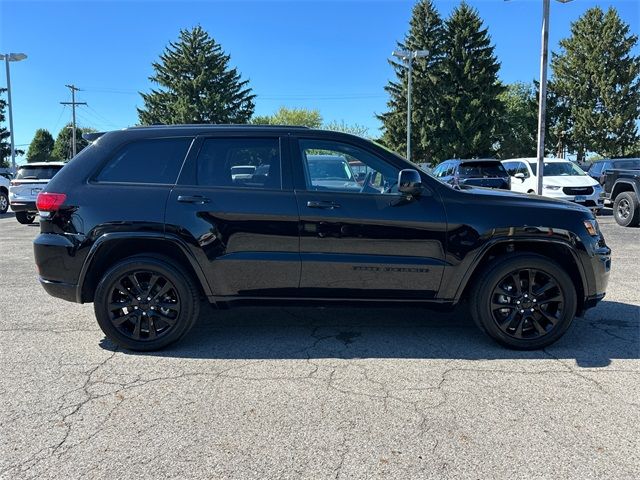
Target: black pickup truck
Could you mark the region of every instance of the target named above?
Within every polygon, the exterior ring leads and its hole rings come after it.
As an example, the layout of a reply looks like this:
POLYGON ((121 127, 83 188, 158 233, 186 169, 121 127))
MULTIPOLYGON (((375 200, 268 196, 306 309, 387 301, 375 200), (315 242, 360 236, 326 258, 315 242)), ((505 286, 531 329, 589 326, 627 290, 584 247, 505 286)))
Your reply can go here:
POLYGON ((603 185, 605 191, 606 199, 613 202, 613 209, 614 217, 617 223, 622 226, 634 227, 640 225, 640 170, 614 169, 604 171, 605 180, 603 185))

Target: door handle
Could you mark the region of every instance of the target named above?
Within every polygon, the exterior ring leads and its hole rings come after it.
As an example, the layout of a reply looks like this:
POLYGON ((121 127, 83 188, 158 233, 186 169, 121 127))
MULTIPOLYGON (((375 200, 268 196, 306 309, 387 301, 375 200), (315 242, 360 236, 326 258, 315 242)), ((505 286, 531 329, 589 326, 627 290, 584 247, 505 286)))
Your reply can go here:
POLYGON ((178 202, 184 203, 201 204, 205 204, 210 202, 210 199, 206 197, 198 195, 191 196, 185 195, 179 195, 177 198, 178 202))
POLYGON ((330 201, 308 201, 307 203, 307 207, 310 208, 329 209, 333 209, 340 208, 340 205, 334 202, 330 201))

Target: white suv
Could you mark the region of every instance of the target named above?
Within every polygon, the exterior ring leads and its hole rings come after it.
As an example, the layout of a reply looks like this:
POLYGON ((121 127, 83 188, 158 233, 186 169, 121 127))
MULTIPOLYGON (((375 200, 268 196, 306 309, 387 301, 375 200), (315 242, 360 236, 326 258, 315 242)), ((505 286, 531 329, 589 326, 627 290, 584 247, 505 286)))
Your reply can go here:
MULTIPOLYGON (((568 160, 544 158, 543 196, 574 202, 585 206, 597 213, 604 207, 604 192, 600 184, 574 163, 568 160)), ((521 158, 501 161, 511 178, 511 191, 534 194, 537 190, 537 158, 521 158)))
POLYGON ((10 183, 9 192, 9 199, 11 207, 14 212, 19 223, 28 224, 33 222, 37 213, 36 202, 37 195, 46 185, 49 181, 66 163, 60 162, 34 162, 19 166, 16 176, 10 183))

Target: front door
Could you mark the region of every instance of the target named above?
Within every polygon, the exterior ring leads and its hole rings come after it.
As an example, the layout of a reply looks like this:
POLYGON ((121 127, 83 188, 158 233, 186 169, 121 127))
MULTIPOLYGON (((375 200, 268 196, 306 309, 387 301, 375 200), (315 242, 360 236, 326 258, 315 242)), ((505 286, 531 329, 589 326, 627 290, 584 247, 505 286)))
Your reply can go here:
POLYGON ((400 298, 432 299, 437 293, 443 272, 446 223, 444 210, 439 198, 426 187, 422 195, 409 201, 397 192, 398 169, 379 152, 349 143, 310 138, 301 138, 291 146, 294 166, 302 169, 296 180, 296 196, 300 213, 300 254, 302 263, 300 294, 313 297, 393 299, 400 298), (359 175, 354 174, 352 165, 358 165, 359 175))
POLYGON ((214 295, 228 297, 291 296, 297 293, 300 275, 298 212, 287 161, 287 137, 260 135, 249 138, 242 136, 217 135, 208 137, 199 137, 186 162, 178 183, 172 191, 166 209, 167 234, 181 237, 190 247, 203 269, 214 295))

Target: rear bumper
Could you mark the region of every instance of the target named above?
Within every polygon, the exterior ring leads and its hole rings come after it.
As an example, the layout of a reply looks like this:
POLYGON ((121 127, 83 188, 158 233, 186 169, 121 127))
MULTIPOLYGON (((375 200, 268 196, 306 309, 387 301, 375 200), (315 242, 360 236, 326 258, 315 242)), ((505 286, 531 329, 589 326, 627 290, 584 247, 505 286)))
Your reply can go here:
POLYGON ((77 302, 77 285, 73 284, 49 280, 43 278, 39 276, 38 279, 41 284, 47 293, 53 297, 60 298, 67 301, 73 302, 77 302))
POLYGON ((36 203, 33 201, 11 201, 10 204, 11 209, 15 212, 26 211, 33 212, 37 212, 36 203))

